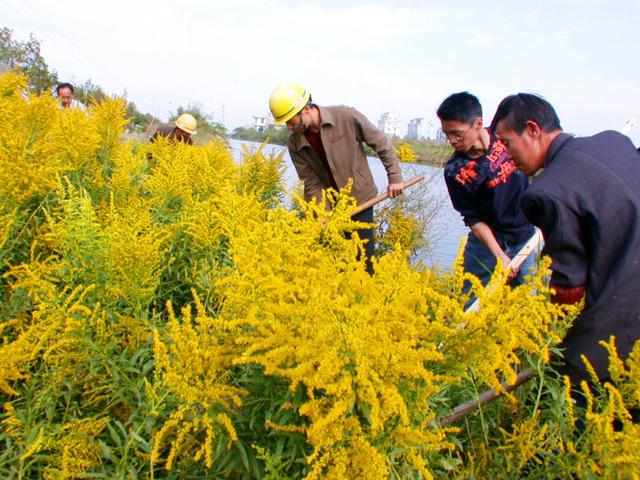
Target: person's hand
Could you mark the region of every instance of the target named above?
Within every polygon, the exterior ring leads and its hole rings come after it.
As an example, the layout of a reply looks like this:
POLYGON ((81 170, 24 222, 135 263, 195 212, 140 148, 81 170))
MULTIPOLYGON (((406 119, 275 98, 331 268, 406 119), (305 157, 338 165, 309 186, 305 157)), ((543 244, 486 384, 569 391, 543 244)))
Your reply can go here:
MULTIPOLYGON (((520 268, 515 267, 511 267, 509 268, 508 269, 508 280, 512 280, 513 279, 517 276, 519 269, 520 268)), ((511 260, 507 255, 503 253, 500 257, 500 260, 506 268, 508 267, 511 260)))
POLYGON ((394 198, 398 197, 403 191, 403 183, 392 183, 388 185, 388 190, 389 198, 393 199, 394 198))

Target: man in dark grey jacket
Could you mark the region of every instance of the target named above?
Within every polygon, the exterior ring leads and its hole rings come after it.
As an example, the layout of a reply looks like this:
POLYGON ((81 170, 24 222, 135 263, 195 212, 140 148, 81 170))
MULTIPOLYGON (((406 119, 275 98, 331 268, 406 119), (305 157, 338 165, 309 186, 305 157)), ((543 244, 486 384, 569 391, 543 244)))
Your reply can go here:
POLYGON ((529 94, 517 94, 505 98, 499 106, 492 124, 517 166, 530 176, 543 169, 523 196, 522 208, 531 222, 541 228, 545 241, 544 253, 552 257, 551 285, 556 291, 554 300, 561 303, 575 303, 585 294, 585 308, 568 331, 562 343, 565 349, 562 373, 569 375, 574 386, 589 377, 581 356, 589 360, 601 380, 609 379, 607 350, 598 343, 614 335, 620 358, 627 358, 640 333, 640 156, 628 137, 613 131, 605 131, 590 137, 574 138, 562 132, 559 120, 552 106, 542 98, 529 94))
MULTIPOLYGON (((346 186, 351 178, 353 182, 351 194, 359 205, 376 196, 378 192, 363 147, 364 142, 377 153, 387 172, 389 197, 394 198, 402 193, 403 187, 399 160, 391 141, 361 113, 352 107, 340 106, 321 107, 311 102, 311 94, 298 84, 290 82, 278 85, 270 97, 270 109, 277 123, 285 123, 290 131, 288 147, 291 158, 299 177, 304 182, 304 194, 307 201, 314 198, 321 202, 322 190, 332 188, 337 191, 346 186)), ((362 239, 366 239, 367 269, 372 272, 370 261, 374 250, 373 228, 358 231, 362 239)), ((357 221, 373 223, 373 206, 353 217, 357 221)))

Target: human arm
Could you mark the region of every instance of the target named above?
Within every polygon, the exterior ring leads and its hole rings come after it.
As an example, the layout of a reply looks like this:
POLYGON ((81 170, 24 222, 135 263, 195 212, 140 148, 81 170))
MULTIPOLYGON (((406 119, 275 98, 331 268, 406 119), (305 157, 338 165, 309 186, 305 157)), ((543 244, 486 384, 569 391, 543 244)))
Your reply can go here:
MULTIPOLYGON (((509 264, 511 260, 498 243, 492 230, 486 222, 479 221, 470 227, 472 232, 475 236, 492 254, 497 260, 502 262, 505 267, 509 264)), ((509 278, 513 278, 517 273, 517 269, 509 270, 509 278)))
POLYGON ((589 259, 584 229, 577 213, 559 200, 549 195, 535 194, 528 192, 523 199, 522 207, 528 219, 542 230, 545 241, 544 253, 552 258, 552 273, 550 285, 556 292, 551 299, 556 303, 574 303, 581 298, 584 292, 588 275, 589 259))
POLYGON ((388 191, 390 198, 394 198, 401 194, 403 189, 402 176, 399 159, 391 141, 384 133, 375 126, 361 113, 353 108, 357 140, 365 143, 374 150, 380 159, 387 173, 388 181, 388 191))

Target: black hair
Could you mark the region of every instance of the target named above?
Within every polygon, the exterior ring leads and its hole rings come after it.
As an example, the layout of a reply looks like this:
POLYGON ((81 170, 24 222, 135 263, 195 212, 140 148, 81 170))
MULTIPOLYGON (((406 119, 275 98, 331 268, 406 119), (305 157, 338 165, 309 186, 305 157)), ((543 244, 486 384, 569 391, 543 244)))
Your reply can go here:
POLYGON ((546 132, 551 132, 562 129, 559 118, 552 105, 542 97, 533 94, 523 93, 519 93, 504 98, 499 105, 490 126, 491 130, 495 131, 498 123, 503 120, 506 128, 514 131, 519 134, 525 130, 528 121, 533 121, 538 124, 541 129, 546 132))
POLYGON ((467 92, 459 92, 451 95, 442 102, 437 111, 437 115, 441 121, 457 121, 470 124, 477 118, 482 116, 482 107, 477 97, 467 92))
POLYGON ((64 88, 69 88, 72 94, 73 92, 74 94, 74 88, 72 84, 65 82, 63 83, 61 83, 56 86, 56 92, 59 96, 59 91, 64 88))

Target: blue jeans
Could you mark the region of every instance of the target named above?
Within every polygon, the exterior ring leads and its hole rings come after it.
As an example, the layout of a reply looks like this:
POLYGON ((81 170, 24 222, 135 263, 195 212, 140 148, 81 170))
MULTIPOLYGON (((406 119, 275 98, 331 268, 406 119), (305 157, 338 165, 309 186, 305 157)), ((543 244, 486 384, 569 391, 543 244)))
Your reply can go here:
MULTIPOLYGON (((477 276, 485 286, 489 281, 496 265, 496 259, 493 255, 476 237, 471 231, 468 235, 467 243, 464 252, 464 270, 477 276)), ((516 286, 524 283, 524 276, 531 273, 531 268, 535 266, 536 254, 535 249, 522 264, 516 277, 508 283, 511 285, 516 286)), ((499 241, 500 245, 509 257, 513 258, 529 239, 517 244, 510 244, 504 241, 499 241)), ((466 281, 463 287, 463 293, 467 293, 470 288, 470 282, 466 281)))

